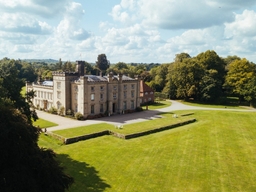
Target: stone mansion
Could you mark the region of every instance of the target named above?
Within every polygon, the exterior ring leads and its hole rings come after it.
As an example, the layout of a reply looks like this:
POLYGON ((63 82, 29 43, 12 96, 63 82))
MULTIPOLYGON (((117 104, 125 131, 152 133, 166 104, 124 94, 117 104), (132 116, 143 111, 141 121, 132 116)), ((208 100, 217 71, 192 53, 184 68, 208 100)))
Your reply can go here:
POLYGON ((110 115, 119 113, 123 113, 127 110, 134 110, 135 108, 140 106, 140 80, 137 78, 133 79, 124 75, 117 75, 109 74, 106 76, 84 75, 84 69, 85 61, 77 61, 77 68, 76 72, 53 72, 53 81, 48 81, 33 83, 27 83, 26 86, 27 91, 34 90, 35 92, 35 96, 33 100, 34 105, 43 109, 48 110, 52 107, 56 107, 58 109, 64 108, 64 114, 68 110, 72 110, 74 113, 79 112, 85 116, 94 115, 104 113, 110 115))

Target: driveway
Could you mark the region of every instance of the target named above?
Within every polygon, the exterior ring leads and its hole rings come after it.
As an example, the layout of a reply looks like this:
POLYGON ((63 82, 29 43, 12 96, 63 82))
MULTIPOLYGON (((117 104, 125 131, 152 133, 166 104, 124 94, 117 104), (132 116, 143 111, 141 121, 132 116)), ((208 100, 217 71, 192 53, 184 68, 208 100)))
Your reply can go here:
POLYGON ((38 117, 55 123, 59 125, 49 128, 47 128, 48 131, 52 131, 71 128, 88 125, 102 123, 106 123, 116 125, 123 124, 127 124, 145 121, 150 119, 161 118, 161 117, 158 112, 167 112, 181 110, 222 110, 243 111, 248 111, 252 112, 253 111, 255 112, 256 110, 249 109, 247 110, 239 110, 224 108, 223 109, 219 108, 208 108, 185 105, 177 101, 171 100, 169 101, 173 104, 170 106, 165 108, 154 110, 149 110, 141 112, 134 113, 121 115, 114 115, 109 117, 105 117, 93 120, 80 121, 60 116, 51 114, 41 111, 37 111, 38 117))

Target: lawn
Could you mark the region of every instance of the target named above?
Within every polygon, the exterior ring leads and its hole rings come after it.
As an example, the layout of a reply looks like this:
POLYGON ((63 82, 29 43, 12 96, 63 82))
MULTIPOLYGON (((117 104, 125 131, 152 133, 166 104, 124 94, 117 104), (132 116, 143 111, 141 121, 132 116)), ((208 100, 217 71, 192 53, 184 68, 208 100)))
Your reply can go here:
POLYGON ((249 106, 240 106, 235 104, 225 105, 210 104, 206 104, 202 103, 190 102, 181 100, 178 102, 180 102, 186 105, 201 107, 210 108, 221 108, 236 109, 248 109, 249 106))
POLYGON ((54 123, 40 118, 41 119, 39 119, 34 122, 33 123, 34 126, 39 126, 41 128, 46 128, 51 127, 59 125, 54 123))
POLYGON ((93 125, 83 126, 75 128, 61 130, 55 131, 53 132, 64 137, 68 138, 92 133, 99 132, 106 130, 110 130, 116 132, 124 134, 128 134, 140 132, 150 130, 177 123, 185 121, 193 118, 193 116, 187 116, 183 117, 179 116, 178 118, 173 118, 173 113, 165 113, 161 114, 162 118, 158 118, 146 121, 133 124, 131 124, 123 125, 123 129, 118 129, 114 126, 106 123, 97 124, 93 125))
MULTIPOLYGON (((148 109, 151 110, 160 109, 161 108, 165 108, 171 106, 171 102, 169 101, 156 101, 156 103, 148 105, 148 109)), ((146 108, 146 106, 141 107, 145 110, 146 108)))
POLYGON ((24 96, 25 96, 26 92, 26 86, 23 86, 21 90, 21 95, 24 96))
POLYGON ((75 182, 70 190, 71 192, 84 191, 96 191, 135 192, 133 191, 146 192, 151 191, 158 192, 183 191, 256 191, 256 185, 255 181, 256 177, 256 131, 255 126, 256 122, 255 113, 249 112, 209 111, 196 111, 194 115, 198 122, 178 128, 130 140, 123 140, 109 136, 105 136, 68 145, 61 145, 49 137, 44 135, 40 137, 39 146, 53 148, 57 154, 57 157, 66 168, 66 172, 75 177, 75 182))

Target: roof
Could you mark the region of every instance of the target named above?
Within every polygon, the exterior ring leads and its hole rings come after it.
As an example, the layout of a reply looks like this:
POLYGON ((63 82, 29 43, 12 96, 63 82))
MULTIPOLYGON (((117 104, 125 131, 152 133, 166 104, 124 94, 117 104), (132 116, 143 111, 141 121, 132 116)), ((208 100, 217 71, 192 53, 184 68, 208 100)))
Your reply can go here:
POLYGON ((53 86, 53 81, 46 81, 42 82, 42 85, 47 86, 53 86))
POLYGON ((85 75, 85 77, 88 77, 88 81, 94 82, 98 81, 96 82, 103 81, 107 81, 107 78, 106 77, 91 75, 85 75))
POLYGON ((141 80, 140 83, 140 92, 153 92, 155 91, 141 80))
MULTIPOLYGON (((88 81, 91 82, 97 82, 108 81, 108 77, 107 76, 103 76, 89 75, 85 75, 85 77, 88 77, 88 81)), ((127 81, 134 80, 134 79, 124 75, 123 74, 122 79, 123 81, 127 81)), ((115 75, 111 78, 114 80, 114 79, 118 79, 118 77, 119 76, 115 75)))

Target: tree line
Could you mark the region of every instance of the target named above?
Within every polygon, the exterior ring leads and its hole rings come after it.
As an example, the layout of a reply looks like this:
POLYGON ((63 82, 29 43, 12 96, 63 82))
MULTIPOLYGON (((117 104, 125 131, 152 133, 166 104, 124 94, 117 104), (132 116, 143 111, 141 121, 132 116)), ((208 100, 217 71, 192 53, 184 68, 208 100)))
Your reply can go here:
MULTIPOLYGON (((247 59, 236 56, 228 56, 225 58, 220 57, 214 50, 208 50, 207 51, 200 53, 196 56, 192 57, 187 53, 176 54, 173 62, 161 64, 157 63, 146 64, 144 63, 129 63, 119 62, 115 64, 110 64, 105 54, 100 54, 94 64, 85 62, 85 74, 98 75, 105 75, 109 73, 118 74, 120 73, 132 77, 139 75, 141 79, 157 92, 160 92, 168 98, 175 99, 183 99, 185 100, 192 99, 196 101, 212 103, 212 102, 221 101, 226 102, 222 98, 229 96, 236 96, 241 101, 245 100, 253 104, 256 99, 256 82, 255 75, 256 71, 255 64, 247 60, 247 59)), ((19 60, 12 60, 5 58, 0 61, 0 63, 13 62, 19 72, 19 77, 27 81, 32 82, 39 78, 46 80, 52 80, 52 71, 69 71, 74 72, 76 69, 76 63, 68 61, 64 62, 60 59, 57 63, 53 63, 49 64, 41 62, 37 62, 30 63, 19 60)))

